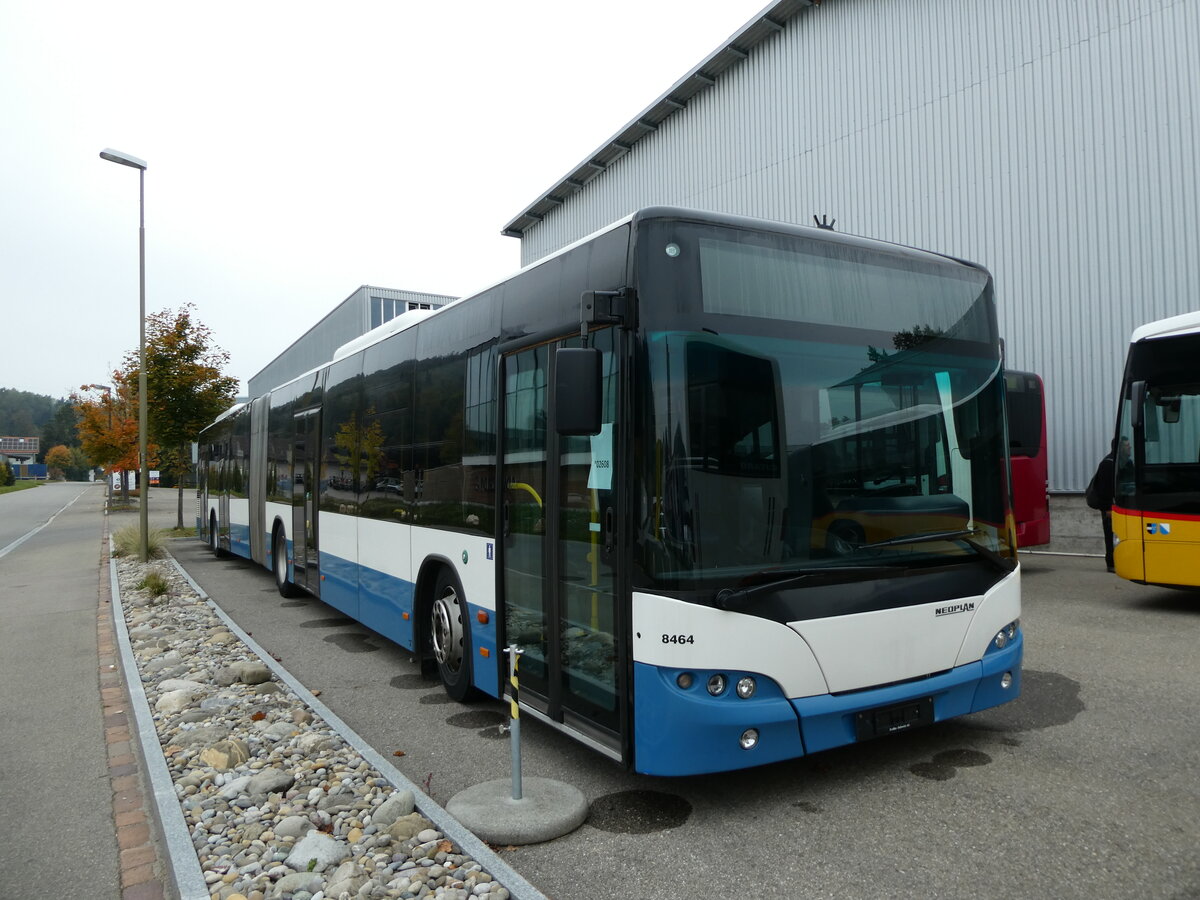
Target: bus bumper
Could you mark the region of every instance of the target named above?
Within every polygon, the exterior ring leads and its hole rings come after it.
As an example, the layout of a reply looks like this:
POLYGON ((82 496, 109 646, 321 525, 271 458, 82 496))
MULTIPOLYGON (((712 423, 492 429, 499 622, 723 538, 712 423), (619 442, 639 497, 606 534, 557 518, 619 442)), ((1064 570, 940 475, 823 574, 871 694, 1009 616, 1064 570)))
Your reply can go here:
POLYGON ((635 662, 634 768, 641 774, 668 776, 696 775, 759 766, 857 742, 863 732, 863 717, 873 721, 904 706, 928 700, 927 722, 917 718, 888 727, 877 733, 892 733, 994 707, 1019 697, 1024 634, 1019 633, 1005 649, 990 648, 983 659, 926 679, 846 694, 787 699, 772 680, 758 673, 724 672, 726 687, 721 696, 711 696, 706 687, 712 672, 659 667, 635 662), (733 688, 743 675, 753 675, 758 685, 753 697, 742 700, 733 688), (751 728, 757 739, 752 747, 743 747, 743 740, 751 728), (691 675, 691 685, 685 688, 678 683, 680 674, 691 675))
POLYGON ((795 710, 775 682, 756 673, 725 671, 726 687, 720 696, 711 696, 706 686, 714 671, 675 669, 634 662, 635 709, 634 738, 634 769, 642 774, 674 776, 703 774, 751 767, 803 756, 804 751, 795 710), (746 675, 754 676, 758 685, 754 696, 743 701, 734 690, 738 679, 746 675), (758 742, 747 750, 741 746, 742 737, 749 728, 757 730, 758 742), (679 686, 679 675, 691 675, 690 687, 679 686))
POLYGON ((1023 635, 1020 631, 1012 642, 1002 650, 990 649, 983 659, 919 681, 848 693, 796 699, 792 703, 799 717, 805 748, 811 753, 860 741, 861 715, 873 721, 904 706, 928 699, 933 700, 928 721, 917 719, 906 722, 900 715, 892 726, 884 729, 884 733, 893 733, 979 711, 1016 699, 1020 694, 1023 635))

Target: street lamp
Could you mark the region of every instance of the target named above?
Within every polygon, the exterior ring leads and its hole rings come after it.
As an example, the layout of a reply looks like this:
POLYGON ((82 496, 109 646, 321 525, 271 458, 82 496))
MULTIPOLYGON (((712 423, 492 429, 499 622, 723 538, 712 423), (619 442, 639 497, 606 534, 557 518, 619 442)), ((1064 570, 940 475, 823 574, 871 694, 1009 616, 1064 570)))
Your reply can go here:
POLYGON ((107 147, 100 154, 101 159, 139 169, 139 395, 139 455, 140 461, 139 484, 139 559, 144 562, 148 559, 148 497, 149 491, 147 429, 147 380, 145 360, 145 243, 144 220, 144 174, 147 167, 146 161, 107 147))

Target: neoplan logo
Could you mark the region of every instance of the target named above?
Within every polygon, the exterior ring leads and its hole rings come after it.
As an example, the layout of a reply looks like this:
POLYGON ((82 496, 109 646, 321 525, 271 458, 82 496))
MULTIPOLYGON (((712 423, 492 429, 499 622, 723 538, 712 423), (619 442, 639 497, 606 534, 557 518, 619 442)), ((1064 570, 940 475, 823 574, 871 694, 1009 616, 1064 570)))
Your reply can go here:
POLYGON ((972 601, 967 602, 957 603, 942 607, 935 608, 935 617, 975 611, 976 603, 972 601))

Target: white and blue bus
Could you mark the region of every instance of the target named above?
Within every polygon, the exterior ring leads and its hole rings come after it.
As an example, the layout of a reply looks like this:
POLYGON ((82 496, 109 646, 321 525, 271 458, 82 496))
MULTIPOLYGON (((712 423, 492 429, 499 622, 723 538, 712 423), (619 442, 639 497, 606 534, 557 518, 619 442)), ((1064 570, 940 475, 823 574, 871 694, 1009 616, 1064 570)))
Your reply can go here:
POLYGON ((649 208, 440 311, 407 313, 341 348, 331 362, 227 413, 202 434, 201 527, 215 552, 239 554, 272 569, 282 594, 304 591, 435 664, 450 696, 503 695, 507 646, 521 650, 521 709, 640 773, 687 776, 780 761, 981 711, 1018 697, 1022 654, 1019 575, 1010 494, 1001 355, 990 275, 977 266, 935 254, 812 228, 671 208, 649 208))

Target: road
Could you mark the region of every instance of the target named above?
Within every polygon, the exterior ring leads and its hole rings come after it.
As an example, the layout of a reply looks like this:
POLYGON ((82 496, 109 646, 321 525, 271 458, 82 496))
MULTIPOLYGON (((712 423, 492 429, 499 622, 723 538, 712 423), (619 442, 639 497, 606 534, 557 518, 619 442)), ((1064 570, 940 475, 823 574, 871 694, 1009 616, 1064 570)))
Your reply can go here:
POLYGON ((43 485, 33 489, 18 491, 3 495, 3 513, 0 517, 0 556, 13 552, 40 530, 54 517, 70 506, 94 485, 82 483, 57 483, 43 485))
POLYGON ((119 898, 120 870, 98 673, 97 622, 104 493, 102 486, 60 482, 0 496, 0 753, 0 896, 17 898, 83 895, 96 898, 119 898))
MULTIPOLYGON (((1106 573, 1100 559, 1023 555, 1025 666, 1023 697, 1006 707, 899 736, 749 771, 679 780, 636 776, 534 721, 523 718, 524 773, 574 783, 592 803, 590 820, 576 832, 551 843, 504 850, 504 858, 534 885, 558 900, 610 898, 809 897, 1200 897, 1200 866, 1194 846, 1200 833, 1200 719, 1194 713, 1200 679, 1200 595, 1128 584, 1106 573)), ((314 599, 285 600, 276 593, 270 573, 242 560, 215 560, 198 540, 174 543, 175 555, 215 601, 364 738, 443 805, 464 787, 510 775, 509 745, 497 730, 505 709, 498 701, 451 703, 405 652, 314 599)))

